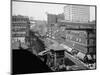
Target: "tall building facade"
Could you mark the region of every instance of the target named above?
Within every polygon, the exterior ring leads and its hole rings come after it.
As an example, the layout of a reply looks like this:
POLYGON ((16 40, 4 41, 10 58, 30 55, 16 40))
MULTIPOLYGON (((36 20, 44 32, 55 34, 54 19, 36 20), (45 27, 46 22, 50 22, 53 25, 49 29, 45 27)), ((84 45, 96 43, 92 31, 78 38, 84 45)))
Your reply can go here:
POLYGON ((55 15, 57 14, 48 14, 47 16, 48 20, 47 18, 48 22, 47 28, 48 28, 47 32, 48 36, 54 38, 54 36, 57 30, 58 31, 59 30, 58 27, 57 23, 62 20, 64 20, 64 14, 63 13, 59 14, 55 15))
POLYGON ((91 7, 87 6, 73 5, 68 5, 64 7, 64 13, 65 19, 66 21, 77 22, 81 22, 85 23, 86 21, 86 23, 90 21, 90 8, 91 7))
POLYGON ((19 15, 17 16, 12 16, 12 23, 11 30, 12 40, 17 41, 24 42, 25 44, 25 37, 28 36, 30 27, 30 23, 29 18, 24 16, 19 15))
POLYGON ((57 23, 57 15, 53 14, 48 14, 47 17, 48 22, 49 26, 51 24, 57 23))
POLYGON ((57 22, 62 21, 60 20, 64 20, 64 13, 60 13, 62 14, 58 14, 57 17, 57 22))

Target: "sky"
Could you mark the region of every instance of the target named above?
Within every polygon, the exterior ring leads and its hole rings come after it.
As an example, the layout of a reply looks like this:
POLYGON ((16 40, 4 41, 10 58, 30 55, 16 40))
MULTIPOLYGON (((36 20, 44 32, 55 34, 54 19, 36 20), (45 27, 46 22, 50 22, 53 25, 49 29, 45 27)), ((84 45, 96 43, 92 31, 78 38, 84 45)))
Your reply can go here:
MULTIPOLYGON (((47 13, 54 14, 60 14, 64 12, 64 11, 63 7, 67 5, 61 4, 53 4, 39 3, 24 2, 17 2, 13 1, 12 4, 12 15, 22 15, 31 17, 36 20, 47 20, 47 13)), ((90 21, 95 20, 95 7, 91 6, 90 9, 90 21)))

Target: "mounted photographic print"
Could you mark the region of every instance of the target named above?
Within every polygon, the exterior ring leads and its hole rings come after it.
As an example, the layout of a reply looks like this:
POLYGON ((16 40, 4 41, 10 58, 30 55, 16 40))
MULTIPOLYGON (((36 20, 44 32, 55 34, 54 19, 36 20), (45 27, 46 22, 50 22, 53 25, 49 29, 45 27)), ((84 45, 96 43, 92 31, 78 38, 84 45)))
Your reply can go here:
POLYGON ((38 73, 57 72, 62 72, 84 70, 95 70, 96 68, 96 6, 94 5, 88 5, 74 4, 60 3, 56 3, 29 1, 22 1, 12 0, 11 3, 11 41, 12 61, 12 74, 31 74, 38 73))

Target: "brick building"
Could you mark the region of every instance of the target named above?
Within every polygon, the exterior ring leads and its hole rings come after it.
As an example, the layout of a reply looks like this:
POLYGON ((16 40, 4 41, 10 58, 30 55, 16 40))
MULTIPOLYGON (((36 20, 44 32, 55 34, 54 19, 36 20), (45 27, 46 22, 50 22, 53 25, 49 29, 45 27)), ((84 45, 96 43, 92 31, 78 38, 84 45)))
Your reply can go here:
POLYGON ((13 17, 12 15, 12 22, 11 29, 12 43, 18 42, 26 44, 25 43, 25 37, 29 35, 30 23, 30 21, 28 17, 27 16, 23 16, 19 15, 18 16, 14 15, 13 17))
POLYGON ((61 31, 59 32, 61 33, 57 33, 55 34, 55 38, 59 43, 63 43, 68 46, 71 47, 71 48, 76 50, 84 54, 90 53, 93 54, 91 53, 95 54, 96 50, 96 32, 95 25, 96 27, 95 23, 84 23, 70 22, 59 22, 58 25, 61 30, 61 27, 65 27, 65 30, 61 31))

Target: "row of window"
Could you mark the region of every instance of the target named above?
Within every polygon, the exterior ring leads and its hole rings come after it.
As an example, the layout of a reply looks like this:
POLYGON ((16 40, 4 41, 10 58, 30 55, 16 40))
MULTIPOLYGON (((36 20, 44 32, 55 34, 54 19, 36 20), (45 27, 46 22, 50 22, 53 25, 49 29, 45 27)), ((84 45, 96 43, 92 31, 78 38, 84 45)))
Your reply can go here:
POLYGON ((81 43, 86 44, 87 44, 87 39, 83 38, 81 38, 69 35, 66 35, 66 39, 70 40, 81 43))
POLYGON ((24 32, 28 29, 24 28, 19 28, 21 29, 17 28, 19 29, 12 29, 13 32, 23 32, 24 30, 24 32))
POLYGON ((73 35, 74 36, 85 37, 86 38, 87 37, 87 33, 84 31, 78 31, 72 30, 74 31, 70 30, 66 30, 66 34, 73 35))
POLYGON ((20 42, 25 42, 25 37, 15 37, 17 38, 12 38, 12 43, 22 41, 20 42))
POLYGON ((26 22, 19 22, 15 23, 17 22, 14 23, 13 21, 12 26, 25 26, 30 25, 26 22))
POLYGON ((27 18, 14 18, 13 16, 12 21, 29 21, 29 19, 27 18))
POLYGON ((26 32, 24 31, 22 32, 12 32, 12 34, 26 34, 26 32))

